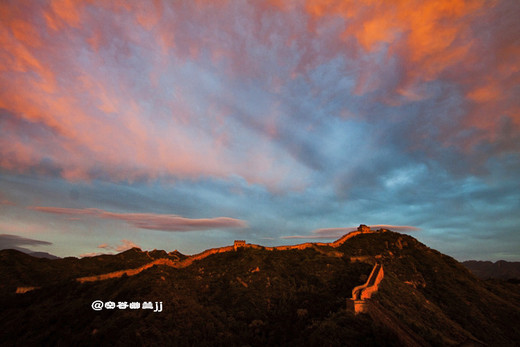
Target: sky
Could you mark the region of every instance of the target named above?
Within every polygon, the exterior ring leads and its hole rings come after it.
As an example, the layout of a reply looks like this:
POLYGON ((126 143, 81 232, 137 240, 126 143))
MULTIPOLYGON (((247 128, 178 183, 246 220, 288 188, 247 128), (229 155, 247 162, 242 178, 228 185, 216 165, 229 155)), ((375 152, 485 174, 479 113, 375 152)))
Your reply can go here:
POLYGON ((64 257, 118 252, 134 246, 193 254, 209 248, 230 245, 236 238, 267 246, 336 239, 361 224, 381 226, 409 234, 426 245, 461 260, 520 260, 520 2, 513 0, 480 1, 424 0, 222 1, 28 1, 0 1, 0 248, 27 248, 64 257))

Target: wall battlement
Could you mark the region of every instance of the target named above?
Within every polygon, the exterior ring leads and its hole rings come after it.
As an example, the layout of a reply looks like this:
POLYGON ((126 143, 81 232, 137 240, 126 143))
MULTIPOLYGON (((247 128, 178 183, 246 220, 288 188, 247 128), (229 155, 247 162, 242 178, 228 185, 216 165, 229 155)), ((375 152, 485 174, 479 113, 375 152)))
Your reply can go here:
MULTIPOLYGON (((324 252, 319 246, 327 246, 337 248, 349 239, 360 234, 369 233, 374 233, 377 231, 372 231, 367 225, 360 225, 357 230, 352 232, 333 242, 329 243, 313 243, 309 242, 296 245, 266 247, 254 244, 249 244, 244 240, 235 240, 233 246, 227 246, 209 249, 179 261, 173 261, 169 259, 161 258, 153 261, 138 268, 122 270, 104 274, 77 278, 76 281, 81 283, 104 280, 112 278, 118 278, 124 275, 131 276, 135 275, 155 265, 162 265, 177 268, 183 268, 189 266, 195 261, 203 259, 214 254, 235 251, 239 248, 245 248, 260 249, 272 251, 277 250, 303 250, 309 248, 313 248, 320 252, 324 252)), ((340 252, 327 252, 328 255, 340 257, 344 254, 340 252)))
POLYGON ((234 249, 235 251, 239 248, 247 246, 246 245, 246 241, 244 240, 235 240, 234 243, 234 249))

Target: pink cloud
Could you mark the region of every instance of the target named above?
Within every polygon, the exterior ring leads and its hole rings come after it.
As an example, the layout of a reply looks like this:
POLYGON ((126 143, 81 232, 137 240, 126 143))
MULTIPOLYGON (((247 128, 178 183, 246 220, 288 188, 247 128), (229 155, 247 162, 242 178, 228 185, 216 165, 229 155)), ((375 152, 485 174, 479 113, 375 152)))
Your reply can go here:
POLYGON ((47 213, 71 215, 81 215, 92 216, 96 218, 122 220, 137 228, 144 229, 167 231, 196 231, 212 229, 233 228, 247 228, 247 223, 241 220, 227 217, 206 218, 198 219, 192 219, 170 214, 136 213, 115 213, 93 208, 78 209, 54 207, 41 207, 38 206, 29 208, 37 211, 47 213))
MULTIPOLYGON (((141 248, 140 246, 133 242, 129 240, 123 239, 122 241, 121 239, 121 244, 113 246, 106 243, 101 244, 96 248, 100 248, 103 249, 107 251, 123 252, 132 248, 141 248)), ((114 253, 92 252, 89 252, 81 254, 80 253, 79 257, 90 257, 102 255, 112 254, 114 253)))
POLYGON ((458 63, 463 59, 468 46, 456 44, 457 40, 466 39, 470 35, 469 28, 474 15, 485 6, 485 2, 454 2, 449 0, 433 1, 395 1, 383 3, 375 3, 371 1, 329 1, 309 0, 306 5, 307 11, 315 21, 330 16, 340 16, 349 22, 341 36, 343 42, 353 37, 365 51, 374 51, 382 48, 385 43, 393 44, 391 53, 397 53, 410 62, 405 71, 410 77, 431 80, 444 69, 458 63))
POLYGON ((35 207, 30 207, 30 209, 35 210, 41 212, 57 214, 74 215, 94 215, 99 214, 100 210, 93 208, 79 209, 71 208, 49 207, 33 206, 35 207))
POLYGON ((22 217, 20 219, 12 221, 0 220, 0 232, 4 233, 25 235, 26 234, 43 234, 46 230, 45 226, 40 223, 37 223, 28 221, 24 221, 22 217))
POLYGON ((519 101, 515 94, 520 68, 517 58, 520 50, 515 38, 520 25, 517 20, 501 25, 500 13, 515 13, 515 2, 453 1, 395 1, 380 3, 369 1, 308 1, 303 5, 274 1, 243 6, 240 2, 154 2, 145 6, 138 2, 89 3, 64 0, 26 6, 19 2, 4 3, 0 10, 2 25, 0 32, 0 107, 17 121, 1 125, 7 129, 0 137, 0 167, 14 172, 43 171, 41 162, 51 162, 53 173, 71 181, 99 179, 118 181, 169 179, 229 178, 238 175, 250 183, 267 185, 271 189, 282 188, 299 189, 308 183, 310 172, 290 155, 291 149, 281 149, 270 141, 285 135, 278 127, 284 115, 284 107, 262 110, 253 122, 244 115, 253 106, 246 100, 243 107, 228 107, 240 103, 235 88, 245 81, 257 79, 259 87, 276 96, 267 104, 274 104, 287 97, 282 92, 290 82, 338 56, 350 62, 348 69, 356 72, 352 93, 358 96, 378 94, 376 102, 383 101, 390 105, 418 101, 429 97, 427 84, 437 80, 455 84, 468 104, 458 128, 479 128, 481 133, 463 141, 452 134, 459 129, 442 132, 438 142, 466 150, 485 140, 496 140, 501 126, 491 114, 499 114, 520 125, 519 101), (338 18, 343 20, 342 29, 328 33, 329 24, 338 18), (236 21, 229 21, 229 13, 240 13, 236 21), (245 122, 239 125, 232 118, 233 113, 245 122), (386 64, 397 60, 396 68, 388 69, 386 64))
MULTIPOLYGON (((324 228, 313 230, 310 235, 302 235, 284 236, 280 238, 284 239, 337 239, 350 232, 357 230, 357 227, 342 227, 338 228, 324 228)), ((387 225, 371 225, 370 228, 374 230, 381 229, 386 229, 398 232, 408 232, 421 230, 422 229, 413 226, 387 225)))
POLYGON ((140 246, 129 240, 124 239, 120 241, 122 242, 122 244, 115 247, 115 251, 118 252, 122 252, 128 250, 132 248, 141 248, 140 246))
MULTIPOLYGON (((35 5, 28 11, 15 3, 3 5, 0 15, 6 28, 0 32, 0 58, 3 64, 0 75, 0 106, 17 120, 8 125, 12 128, 0 141, 0 166, 14 172, 38 171, 43 160, 52 163, 56 172, 69 181, 87 181, 98 178, 116 181, 127 180, 131 181, 161 178, 192 178, 209 177, 228 178, 237 174, 251 183, 266 184, 272 188, 281 185, 280 181, 290 177, 290 160, 284 159, 269 145, 250 146, 247 166, 228 146, 237 138, 225 127, 220 126, 219 134, 210 133, 218 126, 220 112, 226 112, 219 106, 209 105, 207 110, 196 111, 200 100, 192 100, 193 90, 183 90, 183 83, 176 83, 175 99, 172 94, 160 96, 152 86, 164 72, 183 53, 161 49, 160 32, 178 32, 169 25, 177 20, 164 20, 164 4, 158 0, 151 6, 143 6, 138 3, 102 4, 91 6, 86 2, 64 1, 52 1, 49 6, 35 5), (142 78, 134 67, 123 64, 131 59, 146 59, 152 81, 142 78), (43 130, 30 137, 24 136, 31 129, 43 130), (114 15, 119 21, 112 21, 114 15)), ((188 46, 198 46, 196 38, 186 33, 188 46)), ((207 11, 208 4, 202 3, 201 13, 207 11)))
POLYGON ((16 205, 13 202, 8 199, 4 197, 2 193, 0 193, 0 206, 3 205, 16 205))
MULTIPOLYGON (((337 48, 329 47, 337 53, 349 46, 351 52, 365 57, 359 67, 362 72, 356 82, 355 93, 359 95, 367 94, 378 90, 383 93, 380 100, 392 106, 428 98, 428 83, 438 81, 449 82, 465 97, 466 109, 460 117, 461 121, 455 118, 448 129, 443 129, 436 140, 446 146, 451 146, 467 153, 473 151, 481 143, 498 141, 502 133, 501 117, 509 118, 515 126, 520 126, 520 102, 516 92, 520 77, 520 65, 518 58, 520 47, 516 38, 520 29, 520 22, 507 13, 517 13, 520 9, 517 1, 452 1, 448 0, 434 1, 394 1, 381 3, 370 1, 330 1, 308 0, 305 8, 316 26, 335 16, 343 17, 347 24, 343 32, 333 40, 337 48), (379 52, 384 53, 388 63, 396 59, 399 63, 389 76, 386 64, 381 71, 381 61, 372 59, 379 52), (479 129, 472 136, 462 139, 456 135, 465 129, 479 129), (500 117, 489 117, 491 113, 500 117)), ((316 63, 310 58, 310 64, 316 63)))
POLYGON ((103 249, 110 250, 114 250, 117 252, 122 252, 132 248, 141 248, 140 246, 129 240, 123 239, 120 245, 112 246, 106 243, 101 244, 97 247, 103 249))

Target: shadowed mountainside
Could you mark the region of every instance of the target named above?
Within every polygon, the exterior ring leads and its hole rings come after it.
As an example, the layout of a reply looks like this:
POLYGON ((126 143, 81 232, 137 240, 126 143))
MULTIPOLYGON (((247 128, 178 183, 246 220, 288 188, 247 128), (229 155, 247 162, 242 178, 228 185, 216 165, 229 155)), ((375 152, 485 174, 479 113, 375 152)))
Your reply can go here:
POLYGON ((15 291, 17 287, 27 286, 33 286, 38 287, 51 285, 72 280, 78 277, 85 276, 114 271, 141 266, 157 259, 168 259, 176 261, 181 260, 187 257, 176 251, 168 253, 156 250, 148 252, 144 252, 137 248, 133 248, 124 252, 114 255, 103 255, 92 257, 87 257, 79 259, 74 257, 68 257, 61 259, 51 259, 34 257, 22 252, 10 249, 6 250, 0 250, 0 290, 0 294, 6 294, 15 291))
POLYGON ((508 283, 491 282, 479 280, 454 259, 431 249, 409 236, 388 231, 382 232, 356 233, 335 243, 277 249, 255 245, 203 253, 192 258, 162 251, 145 252, 135 249, 116 255, 80 259, 70 258, 53 260, 33 258, 15 251, 0 251, 0 276, 8 281, 2 283, 1 316, 3 327, 0 337, 6 344, 63 344, 90 345, 102 343, 121 345, 127 344, 192 345, 322 345, 384 346, 418 344, 428 346, 454 346, 469 341, 496 346, 510 346, 520 343, 520 333, 516 328, 520 323, 520 297, 518 286, 508 283), (370 297, 368 314, 355 314, 349 307, 353 288, 365 283, 376 262, 384 266, 384 276, 376 293, 370 297), (94 301, 163 301, 163 311, 117 309, 93 311, 89 305, 94 301), (81 283, 78 278, 105 275, 123 271, 120 275, 81 283), (15 293, 17 287, 40 287, 22 294, 15 293))

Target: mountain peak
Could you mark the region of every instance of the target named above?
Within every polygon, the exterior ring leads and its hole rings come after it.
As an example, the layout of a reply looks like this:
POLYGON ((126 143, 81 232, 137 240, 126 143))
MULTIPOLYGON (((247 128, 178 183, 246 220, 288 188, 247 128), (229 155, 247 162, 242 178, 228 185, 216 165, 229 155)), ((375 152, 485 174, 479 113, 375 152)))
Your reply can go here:
POLYGON ((34 344, 44 340, 48 342, 67 341, 102 341, 113 344, 124 343, 122 336, 145 343, 141 336, 153 337, 165 343, 240 345, 256 341, 262 345, 298 344, 343 345, 346 340, 353 345, 406 345, 410 341, 420 345, 457 345, 470 341, 495 345, 515 345, 520 339, 520 332, 514 328, 520 324, 520 296, 507 284, 497 284, 480 281, 454 259, 424 245, 411 236, 390 231, 375 231, 361 227, 331 243, 307 243, 291 246, 266 247, 247 243, 211 249, 192 256, 185 256, 178 252, 129 250, 120 254, 81 259, 40 260, 36 262, 15 261, 6 266, 6 256, 1 258, 0 273, 6 280, 1 287, 0 305, 5 308, 0 314, 11 342, 34 344), (165 309, 160 313, 117 309, 98 312, 87 309, 94 298, 104 301, 161 301, 165 309), (347 304, 353 297, 364 300, 366 314, 356 314, 347 304), (19 307, 29 301, 38 317, 21 314, 19 307), (64 338, 61 334, 64 322, 73 322, 74 334, 64 338), (38 326, 43 322, 57 322, 55 326, 38 326), (62 308, 55 312, 47 307, 62 308), (134 321, 131 325, 120 323, 134 321))

